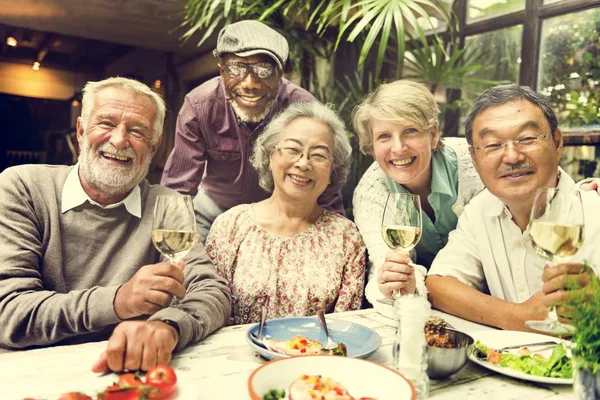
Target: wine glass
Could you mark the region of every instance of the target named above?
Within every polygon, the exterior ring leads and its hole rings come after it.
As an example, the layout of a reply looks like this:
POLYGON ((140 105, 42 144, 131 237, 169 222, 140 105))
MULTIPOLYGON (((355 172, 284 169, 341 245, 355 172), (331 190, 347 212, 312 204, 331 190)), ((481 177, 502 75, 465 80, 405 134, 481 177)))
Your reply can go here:
MULTIPOLYGON (((565 191, 554 188, 544 188, 537 191, 532 208, 528 230, 534 248, 537 254, 549 260, 552 265, 566 262, 577 252, 584 242, 584 212, 580 192, 576 190, 565 191)), ((540 331, 558 334, 571 334, 575 331, 573 326, 561 323, 558 319, 555 306, 550 306, 545 321, 531 320, 524 322, 529 328, 540 331)))
MULTIPOLYGON (((382 221, 381 230, 383 238, 388 247, 393 250, 399 249, 409 253, 417 244, 421 238, 422 228, 422 216, 420 199, 419 195, 407 193, 389 193, 385 206, 382 221)), ((394 298, 399 294, 395 291, 392 297, 394 298)))
POLYGON ((157 250, 170 262, 175 264, 185 256, 191 249, 195 243, 198 237, 196 230, 195 216, 191 197, 188 195, 158 195, 156 201, 154 211, 152 238, 153 243, 157 250))

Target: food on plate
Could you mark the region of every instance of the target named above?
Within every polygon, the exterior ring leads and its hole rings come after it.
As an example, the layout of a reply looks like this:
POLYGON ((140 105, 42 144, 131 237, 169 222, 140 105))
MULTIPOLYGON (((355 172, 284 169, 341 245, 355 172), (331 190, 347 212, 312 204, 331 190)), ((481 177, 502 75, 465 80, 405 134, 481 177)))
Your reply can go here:
POLYGON ((339 355, 346 356, 346 346, 342 343, 338 344, 337 348, 326 351, 320 343, 302 335, 296 335, 291 340, 285 341, 267 337, 263 338, 264 343, 268 349, 278 353, 290 355, 321 355, 325 354, 332 355, 339 355))
MULTIPOLYGON (((166 365, 157 365, 149 370, 145 375, 142 373, 126 373, 119 375, 118 381, 107 387, 95 397, 98 400, 165 400, 170 399, 176 390, 177 384, 177 378, 173 369, 166 365)), ((91 400, 93 398, 81 392, 69 392, 60 396, 59 400, 91 400)))
POLYGON ((295 400, 377 400, 373 398, 367 397, 354 398, 350 395, 345 387, 336 381, 329 377, 323 377, 320 375, 302 375, 292 382, 289 388, 289 397, 285 398, 285 391, 278 389, 272 389, 263 396, 263 400, 278 400, 280 399, 295 400))
POLYGON ((446 321, 439 317, 430 317, 425 326, 425 332, 426 340, 429 346, 435 347, 446 348, 452 348, 456 347, 456 345, 446 330, 449 326, 446 321))
POLYGON ((504 351, 500 351, 490 348, 479 341, 476 341, 473 351, 475 356, 479 358, 484 358, 490 363, 504 367, 513 369, 527 374, 544 377, 570 379, 572 378, 572 362, 567 352, 567 350, 562 343, 555 346, 549 358, 544 357, 542 354, 536 353, 532 354, 529 349, 523 348, 516 352, 504 351))

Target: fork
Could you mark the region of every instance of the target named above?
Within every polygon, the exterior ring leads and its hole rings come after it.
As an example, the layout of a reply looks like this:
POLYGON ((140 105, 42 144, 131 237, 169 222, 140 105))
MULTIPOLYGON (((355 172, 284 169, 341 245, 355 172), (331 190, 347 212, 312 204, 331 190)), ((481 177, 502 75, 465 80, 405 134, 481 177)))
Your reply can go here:
MULTIPOLYGON (((496 350, 501 353, 502 353, 507 350, 514 349, 519 349, 529 347, 550 346, 552 347, 559 344, 558 342, 554 341, 547 341, 543 342, 538 342, 525 344, 506 346, 496 350)), ((486 356, 485 356, 480 352, 474 350, 475 355, 479 359, 485 359, 488 357, 486 356)), ((543 349, 538 349, 535 351, 539 351, 543 349)))
POLYGON ((267 315, 267 310, 268 312, 267 306, 263 305, 261 309, 261 317, 259 325, 258 334, 254 333, 255 332, 250 332, 251 337, 253 338, 256 344, 266 349, 268 349, 266 345, 264 343, 262 339, 263 339, 262 333, 266 319, 267 315))
POLYGON ((331 350, 338 348, 338 343, 332 340, 330 336, 329 335, 325 317, 324 312, 324 310, 320 310, 317 312, 317 316, 326 334, 327 338, 327 343, 324 349, 328 351, 331 350))

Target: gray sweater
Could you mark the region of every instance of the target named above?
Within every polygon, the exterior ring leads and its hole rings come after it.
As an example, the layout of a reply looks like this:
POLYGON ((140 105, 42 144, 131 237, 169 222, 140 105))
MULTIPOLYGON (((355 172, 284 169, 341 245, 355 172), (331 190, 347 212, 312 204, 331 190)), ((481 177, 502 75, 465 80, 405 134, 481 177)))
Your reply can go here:
MULTIPOLYGON (((113 302, 118 288, 132 277, 142 266, 159 262, 160 255, 151 242, 153 210, 157 194, 176 193, 170 189, 143 181, 140 185, 142 215, 141 219, 129 214, 123 205, 108 210, 85 202, 61 215, 62 188, 72 167, 58 166, 27 165, 10 168, 0 174, 0 347, 20 348, 106 339, 120 320, 114 311, 113 302)), ((176 322, 181 332, 177 350, 198 341, 225 324, 230 314, 230 294, 227 285, 216 273, 201 244, 197 244, 185 259, 185 276, 186 296, 178 305, 163 309, 147 318, 151 320, 170 320, 176 322)))

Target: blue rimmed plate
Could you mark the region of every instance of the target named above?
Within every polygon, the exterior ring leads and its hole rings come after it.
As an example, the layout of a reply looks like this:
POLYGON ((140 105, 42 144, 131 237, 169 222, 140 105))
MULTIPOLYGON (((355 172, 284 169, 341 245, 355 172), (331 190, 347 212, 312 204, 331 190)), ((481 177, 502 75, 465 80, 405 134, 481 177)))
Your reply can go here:
MULTIPOLYGON (((332 340, 346 344, 348 357, 359 358, 367 358, 381 346, 381 338, 375 331, 362 325, 346 321, 326 318, 329 332, 332 340)), ((303 335, 324 345, 328 342, 324 331, 316 317, 291 317, 286 318, 267 320, 263 329, 263 335, 282 341, 287 341, 298 335, 303 335)), ((289 356, 268 350, 256 344, 251 336, 251 333, 258 334, 258 323, 248 329, 246 336, 247 341, 257 354, 268 360, 288 357, 289 356)))

